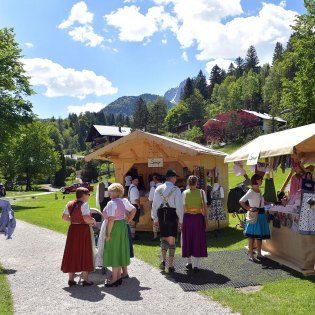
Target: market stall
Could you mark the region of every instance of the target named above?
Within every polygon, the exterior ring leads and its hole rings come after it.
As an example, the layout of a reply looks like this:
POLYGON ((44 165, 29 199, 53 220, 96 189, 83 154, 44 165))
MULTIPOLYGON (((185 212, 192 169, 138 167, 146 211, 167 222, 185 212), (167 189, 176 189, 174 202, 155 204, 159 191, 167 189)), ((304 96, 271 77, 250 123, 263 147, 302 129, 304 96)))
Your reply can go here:
POLYGON ((218 228, 224 228, 228 226, 228 216, 226 212, 226 206, 228 183, 228 169, 224 161, 226 154, 189 141, 158 135, 136 130, 130 134, 116 141, 101 148, 85 157, 86 161, 97 159, 102 159, 111 160, 115 166, 115 178, 117 182, 124 183, 124 178, 129 171, 140 176, 141 210, 140 222, 137 226, 137 230, 144 231, 152 231, 151 209, 149 208, 147 196, 150 188, 149 183, 153 173, 165 174, 167 169, 174 169, 179 175, 177 185, 184 188, 186 185, 186 179, 191 174, 196 174, 199 178, 200 185, 208 194, 209 230, 214 230, 218 228), (219 199, 211 200, 212 193, 215 189, 219 189, 219 193, 215 194, 219 199), (215 206, 211 208, 211 204, 215 206))
POLYGON ((263 249, 270 254, 270 257, 280 262, 305 274, 310 274, 314 273, 315 267, 315 209, 314 205, 315 201, 314 180, 314 167, 310 164, 315 162, 315 124, 308 125, 262 136, 261 136, 247 144, 225 158, 225 163, 234 162, 236 166, 242 168, 242 161, 247 161, 247 165, 252 165, 256 173, 260 172, 268 174, 266 179, 266 187, 268 186, 267 181, 271 181, 273 176, 277 176, 274 171, 278 168, 289 168, 290 171, 277 196, 273 185, 273 193, 265 192, 266 203, 265 208, 268 213, 270 221, 271 239, 263 242, 263 249))

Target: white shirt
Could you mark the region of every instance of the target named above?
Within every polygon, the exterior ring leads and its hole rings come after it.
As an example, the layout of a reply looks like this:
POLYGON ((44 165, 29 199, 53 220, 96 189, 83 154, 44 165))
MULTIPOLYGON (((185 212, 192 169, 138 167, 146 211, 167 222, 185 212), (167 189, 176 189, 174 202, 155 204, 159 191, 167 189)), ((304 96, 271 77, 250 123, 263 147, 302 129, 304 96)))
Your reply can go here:
POLYGON ((154 181, 152 181, 154 180, 150 181, 150 189, 156 185, 154 181))
MULTIPOLYGON (((112 201, 109 201, 106 207, 107 214, 110 218, 110 216, 115 216, 115 213, 117 208, 117 204, 114 200, 110 200, 112 201)), ((129 212, 134 209, 134 207, 126 198, 122 198, 121 200, 123 203, 127 212, 129 212)))
MULTIPOLYGON (((81 212, 83 216, 88 215, 90 215, 90 208, 88 203, 86 202, 81 205, 81 212)), ((70 202, 69 201, 65 207, 63 214, 70 215, 70 213, 68 207, 68 206, 70 202)))
POLYGON ((163 184, 161 183, 157 183, 152 187, 151 188, 149 194, 148 200, 151 202, 153 202, 154 195, 156 188, 160 186, 161 185, 163 184))
POLYGON ((132 177, 129 175, 125 177, 125 186, 130 186, 132 182, 132 177))
MULTIPOLYGON (((165 183, 156 188, 154 195, 152 207, 152 217, 155 222, 157 222, 158 221, 157 212, 160 207, 163 203, 164 201, 160 195, 160 191, 166 198, 170 192, 175 186, 174 184, 168 181, 165 182, 165 183)), ((168 200, 168 203, 171 208, 176 208, 176 213, 181 224, 183 221, 183 215, 184 213, 182 203, 182 198, 180 189, 177 186, 175 190, 172 194, 168 200)))
POLYGON ((264 206, 264 198, 261 193, 255 192, 254 190, 250 189, 249 189, 247 193, 240 199, 241 202, 245 202, 247 201, 249 202, 249 206, 254 208, 263 208, 264 206))
MULTIPOLYGON (((200 190, 203 196, 203 200, 202 203, 205 203, 207 206, 207 199, 205 191, 202 189, 200 190)), ((186 201, 186 196, 187 190, 185 190, 182 194, 182 201, 184 206, 186 204, 185 199, 186 201)), ((190 189, 189 187, 188 189, 190 189)))
POLYGON ((224 190, 222 186, 217 183, 215 183, 213 189, 213 191, 218 191, 216 190, 220 189, 220 198, 224 198, 224 190))
POLYGON ((136 185, 132 184, 131 185, 129 189, 128 196, 128 198, 131 203, 132 204, 136 204, 136 200, 140 200, 140 194, 138 189, 136 185))

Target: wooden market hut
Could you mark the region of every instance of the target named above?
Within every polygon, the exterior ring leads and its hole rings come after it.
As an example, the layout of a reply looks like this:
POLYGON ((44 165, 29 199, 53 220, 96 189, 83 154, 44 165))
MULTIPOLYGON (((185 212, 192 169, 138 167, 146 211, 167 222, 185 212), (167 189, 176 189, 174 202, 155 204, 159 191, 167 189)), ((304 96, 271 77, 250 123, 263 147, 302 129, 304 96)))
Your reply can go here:
MULTIPOLYGON (((204 184, 202 188, 206 189, 207 179, 213 184, 217 175, 219 184, 223 187, 225 193, 224 204, 226 205, 228 190, 228 168, 224 161, 226 154, 209 148, 193 142, 173 138, 136 130, 130 134, 112 143, 106 145, 85 157, 86 161, 97 159, 102 159, 111 160, 115 165, 115 178, 117 182, 124 183, 124 178, 127 172, 136 168, 137 174, 142 177, 146 192, 149 192, 149 178, 152 173, 156 173, 165 174, 167 169, 174 169, 179 175, 179 181, 185 183, 187 175, 198 169, 204 179, 204 184)), ((141 216, 137 229, 143 231, 151 231, 152 227, 151 212, 148 206, 147 198, 143 192, 140 201, 145 214, 141 216)), ((218 226, 216 221, 209 221, 209 230, 215 230, 218 226)), ((220 228, 224 228, 228 226, 228 214, 225 220, 220 221, 220 228)))

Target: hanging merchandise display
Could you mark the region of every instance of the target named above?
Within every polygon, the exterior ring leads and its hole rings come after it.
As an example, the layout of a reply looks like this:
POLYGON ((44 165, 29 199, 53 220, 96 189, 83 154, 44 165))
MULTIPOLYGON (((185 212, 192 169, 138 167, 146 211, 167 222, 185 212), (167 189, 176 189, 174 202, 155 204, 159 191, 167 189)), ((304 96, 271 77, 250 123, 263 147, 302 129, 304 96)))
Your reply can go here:
POLYGON ((222 186, 217 183, 215 183, 212 190, 212 199, 211 208, 209 212, 209 219, 212 220, 225 220, 226 218, 226 214, 224 208, 224 190, 222 186))
POLYGON ((273 178, 266 178, 265 183, 265 188, 264 197, 265 201, 275 203, 277 203, 277 198, 276 191, 275 187, 274 180, 273 178))

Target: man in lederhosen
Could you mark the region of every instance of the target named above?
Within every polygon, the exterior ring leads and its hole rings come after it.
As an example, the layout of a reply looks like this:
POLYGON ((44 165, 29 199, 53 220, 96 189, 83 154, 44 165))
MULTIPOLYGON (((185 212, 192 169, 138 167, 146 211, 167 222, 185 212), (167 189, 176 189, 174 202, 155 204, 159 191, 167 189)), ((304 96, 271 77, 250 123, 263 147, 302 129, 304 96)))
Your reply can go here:
POLYGON ((178 228, 181 229, 183 218, 183 211, 181 191, 175 185, 178 174, 173 170, 168 170, 166 174, 166 182, 155 189, 152 207, 152 215, 155 225, 159 226, 160 230, 162 259, 160 266, 160 270, 164 271, 167 251, 169 251, 169 263, 168 272, 175 272, 174 264, 174 260, 176 245, 176 239, 178 231, 178 228))
POLYGON ((131 185, 130 185, 128 193, 128 199, 131 204, 135 207, 137 211, 131 224, 130 223, 130 227, 132 238, 134 241, 136 239, 136 235, 135 234, 136 230, 136 226, 139 221, 140 215, 140 193, 138 189, 139 180, 138 176, 133 176, 132 179, 131 185))

